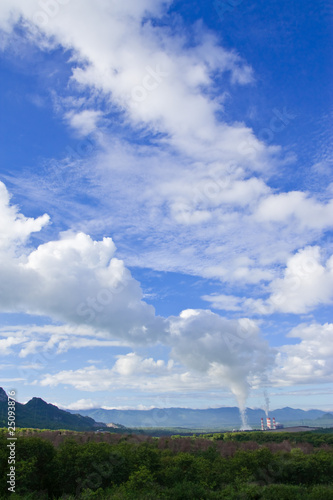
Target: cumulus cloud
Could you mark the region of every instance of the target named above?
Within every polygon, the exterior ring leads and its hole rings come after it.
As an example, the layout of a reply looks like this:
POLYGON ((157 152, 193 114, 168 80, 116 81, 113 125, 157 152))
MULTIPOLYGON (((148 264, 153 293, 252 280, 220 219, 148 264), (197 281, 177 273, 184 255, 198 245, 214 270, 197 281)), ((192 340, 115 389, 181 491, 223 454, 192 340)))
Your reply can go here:
POLYGON ((49 223, 49 216, 46 214, 35 219, 33 218, 24 217, 19 211, 18 207, 10 203, 10 196, 4 184, 0 180, 0 252, 7 252, 14 247, 19 245, 23 245, 34 232, 38 232, 49 223))
MULTIPOLYGON (((84 233, 64 233, 59 240, 46 243, 41 245, 27 255, 4 255, 0 264, 1 281, 0 286, 0 303, 2 312, 26 312, 30 314, 47 315, 57 320, 76 325, 90 325, 95 328, 109 332, 110 337, 128 339, 139 343, 155 342, 163 330, 163 319, 155 316, 154 308, 143 301, 143 295, 139 284, 132 276, 122 261, 114 257, 116 247, 110 237, 97 242, 84 233)), ((40 227, 42 221, 24 218, 8 208, 9 198, 5 196, 2 224, 4 228, 8 227, 9 236, 16 235, 14 227, 17 220, 22 228, 22 234, 27 236, 40 227)), ((32 343, 29 349, 34 349, 32 343)))
POLYGON ((319 246, 307 247, 299 251, 287 261, 287 265, 282 279, 277 279, 272 282, 271 287, 273 292, 267 302, 268 310, 290 313, 304 313, 314 309, 318 304, 328 304, 332 303, 333 295, 333 257, 331 257, 324 263, 321 255, 319 246))
POLYGON ((248 314, 260 314, 264 315, 276 312, 299 314, 306 313, 313 310, 318 306, 322 305, 331 304, 333 299, 333 256, 329 257, 325 263, 319 246, 305 248, 300 250, 288 259, 283 274, 282 278, 273 279, 269 285, 270 295, 267 299, 259 299, 220 294, 205 295, 201 298, 211 303, 212 308, 233 311, 242 311, 248 314))
POLYGON ((1 273, 4 278, 0 286, 0 297, 2 310, 7 312, 24 311, 33 314, 46 314, 58 320, 76 324, 92 324, 99 329, 106 329, 116 338, 128 336, 143 342, 153 341, 160 321, 155 316, 153 308, 142 301, 142 292, 138 283, 131 276, 123 262, 114 257, 115 247, 110 237, 96 243, 88 236, 83 233, 62 235, 61 239, 41 245, 28 256, 25 262, 18 264, 11 262, 7 266, 2 263, 1 273))
POLYGON ((300 342, 294 345, 286 345, 279 348, 279 352, 276 359, 276 368, 273 372, 272 376, 272 380, 276 386, 286 386, 302 384, 327 383, 331 383, 332 379, 333 365, 333 324, 327 323, 323 325, 316 323, 310 324, 300 324, 289 332, 287 337, 301 339, 300 342))

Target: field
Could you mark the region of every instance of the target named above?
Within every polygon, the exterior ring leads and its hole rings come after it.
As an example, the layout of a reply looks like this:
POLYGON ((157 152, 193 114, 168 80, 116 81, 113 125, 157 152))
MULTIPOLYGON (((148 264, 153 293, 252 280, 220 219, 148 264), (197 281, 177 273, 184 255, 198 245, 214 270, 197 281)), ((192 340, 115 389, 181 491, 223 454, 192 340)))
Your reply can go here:
POLYGON ((0 434, 1 498, 24 499, 117 499, 172 499, 176 500, 209 499, 232 499, 326 500, 333 499, 333 430, 294 433, 248 432, 211 434, 199 436, 167 436, 156 438, 145 435, 129 434, 38 430, 34 429, 22 429, 17 431, 15 474, 16 478, 15 493, 9 493, 7 487, 8 460, 7 435, 4 428, 0 434))

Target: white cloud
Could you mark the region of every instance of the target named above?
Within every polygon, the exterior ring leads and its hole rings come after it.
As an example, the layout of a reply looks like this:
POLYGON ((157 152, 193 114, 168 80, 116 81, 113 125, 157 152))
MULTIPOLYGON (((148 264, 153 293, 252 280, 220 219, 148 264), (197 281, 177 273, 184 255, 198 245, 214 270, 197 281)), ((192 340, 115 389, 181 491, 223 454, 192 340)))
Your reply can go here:
POLYGON ((0 180, 0 252, 7 252, 14 246, 24 244, 28 239, 32 233, 39 231, 49 223, 49 216, 46 214, 36 219, 25 217, 20 213, 18 208, 14 205, 10 204, 10 196, 4 184, 0 180))
POLYGON ((10 336, 8 337, 0 340, 0 354, 3 355, 12 355, 13 353, 12 349, 11 348, 16 345, 20 344, 25 341, 29 339, 27 338, 18 338, 10 336))
POLYGON ((327 259, 325 264, 321 255, 321 249, 317 246, 313 247, 307 247, 299 251, 288 259, 283 274, 283 278, 277 278, 271 281, 269 288, 271 292, 270 296, 266 299, 260 298, 258 299, 219 294, 205 295, 202 299, 210 302, 213 308, 232 311, 237 311, 241 310, 249 314, 260 314, 264 315, 276 312, 299 314, 306 313, 321 305, 331 304, 333 300, 333 256, 327 259))
MULTIPOLYGON (((65 409, 72 410, 77 410, 90 409, 97 408, 100 406, 92 400, 90 399, 81 399, 79 400, 68 405, 67 405, 65 409)), ((61 407, 63 406, 59 405, 57 405, 61 407)))
POLYGON ((88 325, 72 325, 64 324, 58 325, 54 324, 36 325, 30 325, 26 324, 24 325, 13 325, 0 327, 0 336, 6 336, 10 335, 18 337, 37 337, 35 336, 44 337, 48 337, 58 339, 65 337, 71 337, 75 338, 80 337, 91 337, 103 339, 107 339, 107 332, 103 331, 99 331, 88 325))
POLYGON ((211 303, 211 308, 218 309, 230 311, 240 311, 241 309, 242 298, 230 295, 218 294, 214 294, 212 295, 206 295, 202 296, 202 299, 211 303))
MULTIPOLYGON (((132 244, 120 250, 128 265, 145 267, 149 261, 149 266, 157 270, 181 272, 238 284, 268 282, 279 276, 279 267, 285 265, 287 258, 297 250, 317 240, 321 233, 328 225, 320 222, 308 226, 300 224, 287 214, 284 221, 272 220, 258 220, 257 207, 271 196, 271 190, 263 181, 248 176, 244 169, 220 162, 205 163, 201 162, 193 163, 182 158, 176 160, 167 154, 159 154, 144 147, 138 148, 113 144, 109 144, 107 151, 97 155, 94 163, 96 167, 94 180, 99 179, 95 193, 102 201, 101 214, 88 223, 87 231, 97 225, 106 227, 112 223, 116 233, 122 235, 123 241, 128 241, 129 234, 143 242, 139 252, 134 253, 132 244)), ((325 212, 328 205, 306 198, 325 212)))
POLYGON ((149 406, 140 404, 134 407, 132 406, 101 406, 102 409, 111 410, 111 409, 122 410, 150 410, 156 408, 156 406, 154 405, 149 406))
POLYGON ((287 337, 301 339, 300 342, 294 345, 285 345, 279 348, 279 352, 276 359, 276 368, 272 374, 271 381, 277 386, 286 386, 302 384, 310 384, 331 383, 333 370, 333 324, 326 323, 322 325, 315 323, 311 324, 302 324, 293 329, 289 333, 287 337))
POLYGON ((16 352, 20 358, 24 358, 28 356, 37 362, 29 365, 19 365, 18 368, 27 375, 26 370, 30 366, 32 370, 37 370, 44 367, 53 359, 58 355, 66 352, 71 349, 80 349, 86 347, 102 347, 106 348, 123 346, 129 346, 130 344, 123 340, 107 340, 110 335, 107 331, 96 330, 95 328, 84 325, 70 325, 66 324, 58 325, 48 325, 36 326, 25 325, 0 327, 0 337, 6 337, 0 343, 0 351, 2 355, 14 355, 16 352), (18 350, 15 346, 19 346, 18 350))
POLYGON ((93 365, 77 370, 65 370, 56 374, 47 374, 42 377, 39 384, 43 386, 55 386, 66 383, 80 390, 90 391, 117 390, 123 388, 131 388, 143 390, 156 390, 163 381, 165 388, 173 384, 172 379, 178 380, 181 375, 177 373, 172 374, 171 370, 173 367, 172 361, 167 364, 162 360, 155 361, 151 358, 144 358, 134 353, 130 353, 122 356, 117 356, 117 360, 112 368, 98 368, 93 365))
POLYGON ((78 390, 87 391, 87 392, 128 390, 132 389, 137 392, 150 393, 161 396, 170 393, 178 393, 204 391, 213 389, 217 390, 221 389, 221 379, 212 377, 207 373, 200 373, 179 368, 174 368, 166 373, 162 370, 158 373, 148 375, 144 372, 138 371, 131 375, 121 375, 111 368, 107 368, 101 369, 94 366, 87 366, 76 370, 64 370, 57 373, 49 374, 45 374, 39 380, 35 380, 33 385, 40 385, 46 387, 55 387, 61 385, 71 386, 78 390))
POLYGON ((93 110, 85 110, 76 113, 72 111, 67 113, 66 116, 72 128, 76 130, 79 134, 83 136, 88 135, 96 130, 98 122, 101 118, 103 114, 99 111, 93 110))
POLYGON ((156 362, 151 358, 142 359, 142 357, 134 353, 130 353, 126 355, 117 356, 117 360, 114 366, 113 370, 119 374, 124 376, 135 375, 139 372, 149 374, 160 373, 165 370, 166 371, 172 368, 173 364, 171 360, 166 367, 164 360, 157 360, 156 362))
MULTIPOLYGON (((139 0, 136 4, 119 0, 107 4, 104 0, 98 0, 92 4, 86 0, 72 0, 66 5, 60 5, 54 0, 51 9, 46 6, 38 8, 34 3, 21 0, 15 0, 9 4, 0 6, 0 23, 8 30, 23 17, 26 28, 30 29, 29 38, 42 48, 48 43, 54 46, 58 43, 71 52, 71 62, 76 64, 73 70, 72 82, 87 88, 97 95, 101 92, 124 113, 134 127, 147 127, 153 132, 158 131, 166 135, 169 143, 186 154, 208 160, 208 151, 211 159, 228 161, 237 157, 240 163, 261 166, 268 150, 254 135, 251 129, 240 123, 230 125, 218 122, 215 115, 221 108, 219 100, 212 94, 216 93, 214 78, 219 74, 225 74, 233 85, 238 84, 243 85, 253 82, 252 69, 233 51, 223 49, 215 35, 206 32, 201 25, 196 25, 193 39, 198 40, 195 45, 188 46, 186 39, 167 28, 156 25, 148 21, 149 17, 162 16, 166 11, 166 6, 173 2, 139 0), (255 143, 257 155, 255 159, 245 154, 240 145, 248 142, 255 143)), ((94 125, 93 110, 89 109, 73 116, 73 127, 83 127, 85 132, 94 125)))
POLYGON ((317 246, 313 247, 308 247, 298 252, 287 261, 287 266, 285 270, 283 278, 274 280, 271 285, 273 292, 267 302, 267 307, 273 311, 278 311, 298 314, 307 312, 313 309, 320 304, 328 304, 332 303, 333 297, 333 257, 331 257, 324 263, 320 253, 320 248, 317 246))
MULTIPOLYGON (((47 315, 54 319, 75 325, 89 325, 99 330, 107 331, 111 338, 129 340, 140 343, 155 342, 163 333, 163 319, 155 316, 154 308, 142 301, 143 295, 139 284, 132 276, 122 261, 114 257, 115 246, 110 237, 97 242, 84 233, 74 234, 65 232, 59 240, 43 244, 26 256, 5 256, 0 263, 0 273, 2 277, 0 284, 0 303, 2 312, 26 312, 30 314, 47 315)), ((18 214, 6 209, 3 216, 5 227, 11 228, 18 214)), ((35 221, 21 217, 23 233, 28 235, 32 228, 36 227, 35 221)), ((31 343, 22 352, 22 356, 35 351, 40 345, 31 343)))
POLYGON ((19 357, 24 358, 30 355, 35 354, 41 350, 39 349, 43 347, 43 342, 38 341, 34 340, 30 340, 30 341, 25 343, 24 347, 20 350, 19 357))
POLYGON ((328 228, 333 226, 333 199, 326 203, 321 203, 316 200, 305 193, 298 191, 277 194, 269 196, 262 201, 258 207, 255 216, 260 222, 278 222, 286 224, 290 218, 299 226, 303 228, 311 228, 321 229, 328 228))

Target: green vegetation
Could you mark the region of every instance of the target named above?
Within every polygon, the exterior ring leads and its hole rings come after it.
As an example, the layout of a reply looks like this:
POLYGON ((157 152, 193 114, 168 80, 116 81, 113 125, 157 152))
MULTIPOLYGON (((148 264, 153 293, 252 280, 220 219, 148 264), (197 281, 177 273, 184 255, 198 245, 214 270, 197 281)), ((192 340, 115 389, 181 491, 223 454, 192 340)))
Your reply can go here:
POLYGON ((217 433, 201 435, 201 437, 209 438, 215 440, 220 440, 238 442, 242 442, 253 441, 261 444, 270 442, 281 443, 287 440, 294 444, 301 443, 308 443, 318 447, 324 444, 333 445, 333 428, 328 429, 320 429, 319 431, 287 433, 289 432, 263 432, 259 431, 249 432, 217 433))
POLYGON ((297 434, 260 432, 224 433, 190 437, 168 436, 153 438, 149 436, 128 434, 58 431, 42 431, 23 429, 17 431, 16 454, 16 494, 7 491, 8 455, 5 429, 0 432, 0 497, 4 499, 11 495, 12 499, 105 499, 165 499, 180 500, 205 499, 328 500, 333 499, 333 433, 306 432, 297 434))

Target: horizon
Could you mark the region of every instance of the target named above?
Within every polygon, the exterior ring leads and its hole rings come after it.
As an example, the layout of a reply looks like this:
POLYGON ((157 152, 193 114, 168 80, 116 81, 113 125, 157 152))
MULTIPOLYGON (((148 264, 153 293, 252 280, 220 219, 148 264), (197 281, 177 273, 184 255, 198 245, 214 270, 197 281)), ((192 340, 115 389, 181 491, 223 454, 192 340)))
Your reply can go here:
MULTIPOLYGON (((129 407, 90 407, 75 408, 65 407, 55 402, 50 401, 46 401, 42 398, 38 396, 34 396, 33 398, 40 399, 49 404, 56 406, 62 410, 68 411, 95 410, 99 409, 108 410, 116 410, 125 411, 129 410, 138 411, 149 411, 155 409, 173 409, 196 410, 205 410, 227 408, 235 408, 239 409, 238 405, 232 406, 228 406, 224 405, 211 407, 199 407, 201 408, 191 407, 176 406, 172 407, 158 407, 154 406, 148 407, 129 407)), ((288 408, 296 410, 310 411, 313 410, 319 410, 325 413, 332 413, 333 409, 329 410, 324 410, 317 408, 297 408, 286 406, 287 407, 275 408, 269 408, 267 412, 269 414, 275 412, 273 411, 282 410, 288 408)), ((260 410, 266 413, 265 408, 259 407, 250 407, 246 406, 245 411, 249 409, 254 410, 260 410)), ((23 401, 16 401, 22 404, 25 404, 31 400, 31 399, 21 402, 23 401)), ((7 393, 7 391, 2 387, 0 387, 2 389, 7 393)))
POLYGON ((332 120, 327 107, 331 101, 331 12, 324 1, 305 0, 302 4, 280 0, 251 4, 219 1, 137 0, 107 2, 82 0, 15 0, 0 4, 1 132, 0 165, 0 383, 16 390, 18 400, 28 400, 35 395, 62 405, 171 408, 184 404, 186 408, 228 407, 251 408, 333 408, 333 236, 332 120))

